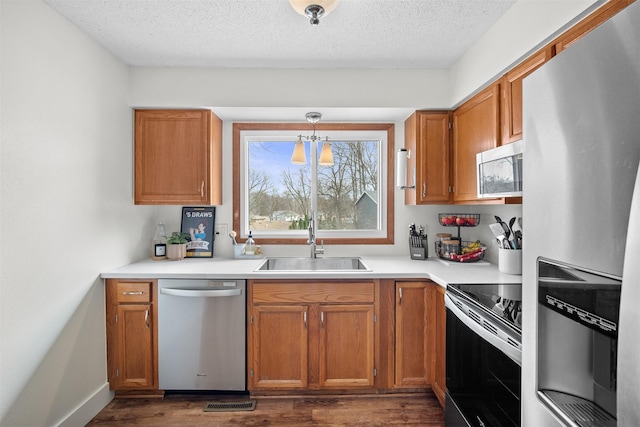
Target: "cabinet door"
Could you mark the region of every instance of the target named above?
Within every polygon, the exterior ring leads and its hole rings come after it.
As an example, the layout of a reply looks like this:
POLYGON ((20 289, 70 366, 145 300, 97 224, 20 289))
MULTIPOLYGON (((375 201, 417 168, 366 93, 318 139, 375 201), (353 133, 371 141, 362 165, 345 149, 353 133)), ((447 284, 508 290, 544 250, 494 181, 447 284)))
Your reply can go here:
POLYGON ((502 118, 502 144, 510 143, 519 140, 523 139, 522 130, 523 125, 522 108, 522 80, 551 58, 551 48, 547 47, 533 55, 504 75, 501 82, 502 98, 501 96, 502 118))
POLYGON ((444 299, 445 289, 440 286, 433 284, 435 300, 434 302, 435 314, 435 370, 432 388, 442 407, 444 408, 445 402, 446 380, 446 312, 444 299))
POLYGON ((405 204, 411 205, 415 204, 448 203, 450 199, 450 112, 431 112, 417 111, 405 121, 405 146, 411 153, 408 163, 408 171, 411 176, 415 167, 415 182, 416 188, 405 190, 405 204))
POLYGON ((428 316, 430 308, 429 303, 429 291, 431 284, 424 282, 396 282, 396 330, 395 357, 396 363, 395 386, 425 387, 429 384, 430 366, 431 362, 428 327, 429 323, 428 316))
POLYGON ((112 389, 150 389, 157 388, 155 370, 157 365, 154 358, 153 325, 152 305, 148 304, 122 304, 117 306, 116 311, 117 315, 115 319, 116 339, 115 356, 117 360, 114 373, 115 377, 109 380, 113 382, 112 389))
POLYGON ((607 20, 632 3, 635 0, 608 0, 599 8, 580 22, 565 32, 555 40, 552 43, 555 54, 558 54, 567 48, 599 25, 607 20))
POLYGON ((321 387, 370 387, 374 385, 374 305, 320 305, 320 342, 319 346, 320 358, 320 365, 319 370, 321 387))
POLYGON ((494 148, 498 145, 500 132, 499 127, 499 84, 494 84, 478 94, 454 111, 454 120, 453 156, 454 168, 453 179, 454 189, 453 202, 458 203, 464 203, 481 202, 477 197, 476 154, 489 149, 494 148))
POLYGON ((135 204, 193 204, 208 205, 221 203, 221 122, 210 110, 136 110, 135 118, 135 204))
POLYGON ((251 333, 253 344, 250 354, 251 359, 250 385, 254 388, 306 388, 308 381, 308 307, 299 305, 287 306, 274 306, 267 305, 253 307, 253 323, 251 333))

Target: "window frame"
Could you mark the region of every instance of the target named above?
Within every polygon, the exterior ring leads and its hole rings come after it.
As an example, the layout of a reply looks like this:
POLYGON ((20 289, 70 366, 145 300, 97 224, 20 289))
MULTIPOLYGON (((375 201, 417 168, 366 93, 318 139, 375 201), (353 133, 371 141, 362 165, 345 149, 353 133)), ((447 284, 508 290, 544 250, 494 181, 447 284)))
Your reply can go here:
MULTIPOLYGON (((351 237, 319 236, 327 244, 359 244, 378 245, 394 243, 394 156, 394 133, 395 125, 391 123, 342 123, 336 124, 323 123, 315 125, 318 133, 333 131, 385 131, 387 139, 386 150, 386 173, 382 173, 386 181, 386 188, 380 188, 380 195, 384 194, 386 198, 386 208, 383 212, 382 222, 386 231, 382 237, 351 237)), ((310 133, 309 125, 304 123, 233 123, 233 229, 240 233, 238 240, 242 242, 246 239, 246 232, 241 227, 241 176, 246 172, 241 169, 242 161, 241 132, 246 131, 283 131, 290 132, 296 136, 301 133, 306 134, 310 133)), ((305 233, 304 237, 275 237, 261 236, 259 241, 263 244, 307 244, 307 237, 305 233)), ((383 158, 385 153, 380 153, 383 158)), ((381 187, 385 184, 383 181, 381 187)))

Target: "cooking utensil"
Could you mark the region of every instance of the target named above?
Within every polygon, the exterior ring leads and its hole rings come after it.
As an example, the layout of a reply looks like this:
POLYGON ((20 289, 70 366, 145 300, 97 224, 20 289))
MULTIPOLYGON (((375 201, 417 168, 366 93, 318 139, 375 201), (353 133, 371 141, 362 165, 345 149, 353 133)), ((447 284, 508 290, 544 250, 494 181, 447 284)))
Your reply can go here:
POLYGON ((509 242, 504 235, 501 235, 496 238, 499 243, 499 247, 505 249, 512 249, 510 244, 509 242))
POLYGON ((494 216, 496 220, 502 227, 506 238, 509 239, 510 235, 511 235, 511 231, 507 224, 503 221, 502 221, 500 217, 496 215, 497 216, 494 216))
POLYGON ((233 245, 237 245, 237 243, 236 239, 237 233, 233 230, 232 229, 229 233, 229 237, 232 239, 233 243, 233 245))
POLYGON ((514 249, 519 249, 519 244, 517 240, 517 237, 513 229, 516 219, 516 217, 512 217, 509 222, 508 226, 510 231, 511 238, 510 240, 511 244, 514 249))
POLYGON ((490 229, 496 238, 497 237, 503 235, 504 235, 505 232, 502 226, 498 223, 492 223, 494 224, 489 224, 489 227, 490 229))
POLYGON ((522 218, 518 217, 515 223, 513 224, 512 229, 513 233, 514 233, 518 248, 522 248, 522 218))

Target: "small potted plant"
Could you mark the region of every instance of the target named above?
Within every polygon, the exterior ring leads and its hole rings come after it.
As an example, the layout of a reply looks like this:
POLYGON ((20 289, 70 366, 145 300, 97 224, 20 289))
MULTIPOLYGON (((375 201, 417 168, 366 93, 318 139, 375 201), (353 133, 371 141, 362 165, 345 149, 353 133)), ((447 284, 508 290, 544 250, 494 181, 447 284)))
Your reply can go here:
POLYGON ((181 260, 186 257, 186 244, 188 241, 188 234, 179 232, 173 232, 167 239, 167 258, 171 260, 181 260))

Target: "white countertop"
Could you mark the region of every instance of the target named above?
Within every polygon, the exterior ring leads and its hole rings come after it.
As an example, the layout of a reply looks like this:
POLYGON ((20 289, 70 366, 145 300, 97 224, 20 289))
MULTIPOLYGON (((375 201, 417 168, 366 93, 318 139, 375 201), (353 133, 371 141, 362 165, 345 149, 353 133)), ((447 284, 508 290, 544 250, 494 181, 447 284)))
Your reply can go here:
POLYGON ((314 272, 308 271, 288 272, 278 271, 255 271, 265 259, 234 259, 226 258, 186 259, 179 261, 164 260, 160 261, 146 260, 106 271, 101 274, 101 278, 140 279, 156 279, 169 278, 192 279, 356 279, 360 278, 397 279, 430 279, 444 287, 448 284, 477 284, 490 283, 505 284, 522 283, 522 276, 506 274, 499 271, 497 266, 483 261, 469 264, 449 263, 434 257, 424 260, 412 260, 407 257, 370 257, 364 256, 360 258, 372 271, 358 271, 314 272))

